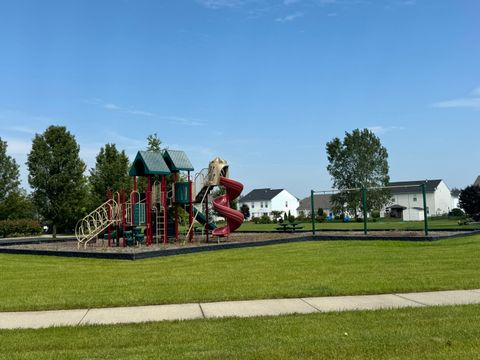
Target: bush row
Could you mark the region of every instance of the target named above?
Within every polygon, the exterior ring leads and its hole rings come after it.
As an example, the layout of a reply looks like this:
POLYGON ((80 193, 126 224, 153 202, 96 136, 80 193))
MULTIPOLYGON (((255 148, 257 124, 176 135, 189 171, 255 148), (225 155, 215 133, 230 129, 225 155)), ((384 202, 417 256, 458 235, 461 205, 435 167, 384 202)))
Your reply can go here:
POLYGON ((23 219, 18 220, 0 220, 0 237, 18 236, 23 235, 37 235, 42 233, 42 228, 40 224, 37 220, 23 219))

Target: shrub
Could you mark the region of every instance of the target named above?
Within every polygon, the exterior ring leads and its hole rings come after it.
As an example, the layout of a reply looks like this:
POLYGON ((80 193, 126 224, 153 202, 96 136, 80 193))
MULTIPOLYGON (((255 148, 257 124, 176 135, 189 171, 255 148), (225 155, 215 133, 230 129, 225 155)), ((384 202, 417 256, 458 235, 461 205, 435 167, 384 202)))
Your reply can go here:
POLYGON ((23 219, 18 220, 6 220, 0 221, 0 236, 4 237, 13 236, 38 235, 42 233, 42 228, 40 224, 37 220, 23 219))
POLYGON ((272 222, 269 216, 265 214, 259 219, 259 223, 262 224, 270 224, 272 222))
POLYGON ((380 217, 380 212, 378 211, 372 211, 371 215, 372 219, 379 219, 380 217))
POLYGON ((464 217, 465 215, 465 214, 462 210, 458 208, 454 208, 450 213, 450 216, 455 217, 464 217))
POLYGON ((289 210, 288 215, 288 219, 287 217, 288 222, 292 223, 295 222, 295 216, 291 215, 291 213, 289 210))

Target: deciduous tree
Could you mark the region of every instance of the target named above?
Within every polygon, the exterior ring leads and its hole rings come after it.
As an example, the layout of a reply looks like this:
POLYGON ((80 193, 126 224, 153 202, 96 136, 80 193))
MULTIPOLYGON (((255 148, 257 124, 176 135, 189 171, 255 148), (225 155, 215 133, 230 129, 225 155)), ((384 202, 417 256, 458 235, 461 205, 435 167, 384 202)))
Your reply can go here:
MULTIPOLYGON (((386 148, 382 145, 380 140, 373 132, 368 129, 357 129, 350 133, 346 132, 344 139, 335 138, 331 141, 327 143, 327 152, 329 164, 327 169, 332 178, 334 187, 342 191, 332 196, 332 202, 336 210, 343 210, 345 204, 349 211, 353 212, 357 216, 361 207, 361 191, 345 191, 348 189, 356 189, 388 186, 390 180, 389 176, 388 153, 386 148)), ((378 210, 388 203, 391 196, 389 190, 369 190, 367 205, 369 211, 374 210, 378 210)))
POLYGON ((464 210, 467 214, 475 220, 480 222, 480 186, 472 185, 462 190, 459 196, 459 204, 460 208, 464 210))
POLYGON ((27 161, 29 172, 28 180, 33 190, 33 200, 42 218, 52 224, 54 238, 58 229, 65 231, 71 231, 79 218, 85 210, 86 192, 85 165, 79 156, 80 148, 72 134, 64 126, 49 126, 43 134, 36 134, 33 140, 32 148, 27 161))
POLYGON ((129 160, 124 150, 118 151, 115 144, 106 144, 105 147, 102 147, 96 158, 96 162, 95 167, 90 170, 90 175, 89 179, 94 200, 97 206, 106 201, 107 199, 107 192, 109 189, 113 191, 129 190, 130 186, 130 177, 128 176, 129 164, 129 160))

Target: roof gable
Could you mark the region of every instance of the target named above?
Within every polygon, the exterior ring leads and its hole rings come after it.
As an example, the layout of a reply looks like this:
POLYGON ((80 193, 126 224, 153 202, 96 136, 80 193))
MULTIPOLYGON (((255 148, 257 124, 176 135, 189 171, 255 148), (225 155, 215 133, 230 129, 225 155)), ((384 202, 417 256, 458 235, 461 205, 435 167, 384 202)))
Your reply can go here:
POLYGON ((170 150, 168 149, 163 152, 163 157, 166 163, 172 172, 185 171, 194 171, 193 165, 192 165, 185 152, 177 150, 170 150))
POLYGON ((169 175, 171 172, 164 160, 161 152, 139 151, 129 171, 129 175, 132 176, 160 175, 169 175))
POLYGON ((478 176, 474 184, 476 186, 480 186, 480 176, 478 176))
POLYGON ((260 201, 271 200, 281 193, 284 189, 273 189, 266 188, 262 189, 254 189, 240 200, 241 202, 254 201, 260 201))

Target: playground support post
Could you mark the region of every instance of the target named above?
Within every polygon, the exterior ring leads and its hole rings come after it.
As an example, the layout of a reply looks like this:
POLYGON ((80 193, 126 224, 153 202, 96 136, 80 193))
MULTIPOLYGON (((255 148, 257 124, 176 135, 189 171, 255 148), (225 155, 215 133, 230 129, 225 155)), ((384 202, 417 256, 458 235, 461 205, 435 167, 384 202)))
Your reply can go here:
POLYGON ((206 223, 205 223, 206 241, 207 244, 209 241, 209 208, 208 189, 207 192, 205 204, 206 223))
MULTIPOLYGON (((192 200, 193 194, 193 183, 190 175, 190 171, 188 171, 189 192, 189 229, 193 228, 192 227, 193 221, 193 198, 192 200)), ((190 231, 189 234, 189 241, 192 242, 193 240, 193 231, 190 231)))
POLYGON ((363 213, 364 231, 364 235, 368 235, 368 219, 367 200, 367 190, 366 188, 362 188, 362 205, 363 213))
POLYGON ((146 242, 147 246, 152 244, 151 231, 151 209, 151 177, 149 174, 147 177, 147 182, 146 203, 146 242))
POLYGON ((421 185, 423 197, 424 217, 424 224, 425 236, 427 236, 429 235, 428 216, 427 204, 426 187, 426 183, 425 183, 421 185))
POLYGON ((111 219, 111 192, 112 191, 108 190, 108 226, 107 230, 108 234, 108 247, 111 247, 111 225, 110 227, 111 219))
POLYGON ((174 188, 172 196, 173 196, 173 200, 172 203, 174 207, 174 211, 175 231, 175 242, 178 242, 179 235, 178 232, 178 206, 177 206, 175 197, 176 197, 175 191, 175 187, 178 180, 178 174, 176 171, 174 174, 174 188))
POLYGON ((164 175, 162 176, 161 185, 161 190, 163 206, 164 211, 163 212, 163 240, 163 244, 166 245, 168 241, 167 236, 168 238, 168 216, 167 212, 168 207, 167 200, 167 193, 166 176, 164 175))
POLYGON ((126 205, 126 198, 125 191, 126 190, 122 189, 122 225, 123 243, 123 247, 126 247, 126 237, 125 233, 126 229, 126 210, 127 212, 126 205))
POLYGON ((312 230, 314 237, 316 232, 315 225, 315 214, 314 197, 314 190, 311 190, 311 212, 312 226, 312 230))

